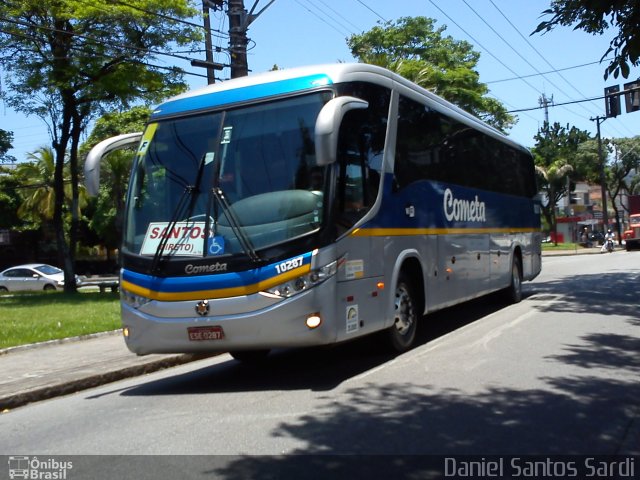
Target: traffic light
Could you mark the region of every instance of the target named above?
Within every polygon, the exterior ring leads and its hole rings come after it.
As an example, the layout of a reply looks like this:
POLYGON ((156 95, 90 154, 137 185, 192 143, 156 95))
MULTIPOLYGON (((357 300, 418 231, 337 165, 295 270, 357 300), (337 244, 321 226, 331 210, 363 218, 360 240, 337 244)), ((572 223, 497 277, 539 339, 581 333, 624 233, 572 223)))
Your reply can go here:
POLYGON ((626 112, 628 113, 640 110, 640 81, 637 81, 624 84, 624 89, 626 112))
POLYGON ((604 88, 605 99, 606 115, 607 118, 614 117, 621 113, 620 89, 618 85, 614 86, 604 88))

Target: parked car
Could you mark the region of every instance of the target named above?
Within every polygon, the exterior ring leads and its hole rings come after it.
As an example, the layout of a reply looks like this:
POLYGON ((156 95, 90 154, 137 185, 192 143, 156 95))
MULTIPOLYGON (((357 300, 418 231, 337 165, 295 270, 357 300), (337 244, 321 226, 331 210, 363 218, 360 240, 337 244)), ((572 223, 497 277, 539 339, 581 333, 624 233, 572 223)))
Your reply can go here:
MULTIPOLYGON (((64 271, 51 265, 34 263, 21 265, 9 268, 0 273, 0 291, 51 290, 55 290, 64 287, 64 271)), ((78 276, 76 282, 81 283, 78 276)))

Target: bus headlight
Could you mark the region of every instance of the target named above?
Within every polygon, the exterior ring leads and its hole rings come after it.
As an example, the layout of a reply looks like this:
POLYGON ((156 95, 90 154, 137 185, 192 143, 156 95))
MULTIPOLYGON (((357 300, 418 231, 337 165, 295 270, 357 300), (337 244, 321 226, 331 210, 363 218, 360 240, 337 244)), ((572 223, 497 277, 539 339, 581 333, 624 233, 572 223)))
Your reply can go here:
POLYGON ((126 290, 121 288, 120 291, 120 295, 122 302, 133 308, 138 309, 152 300, 132 293, 126 290))
POLYGON ((312 271, 307 274, 276 286, 265 290, 268 293, 284 298, 288 298, 311 288, 325 281, 337 273, 337 260, 327 265, 312 271))

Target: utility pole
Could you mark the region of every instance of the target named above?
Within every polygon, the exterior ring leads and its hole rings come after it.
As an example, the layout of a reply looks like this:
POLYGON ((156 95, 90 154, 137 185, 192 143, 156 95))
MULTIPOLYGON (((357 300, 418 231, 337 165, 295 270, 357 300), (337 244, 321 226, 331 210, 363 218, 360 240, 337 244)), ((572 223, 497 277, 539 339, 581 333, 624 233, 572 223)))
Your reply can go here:
POLYGON ((549 105, 553 106, 553 94, 550 99, 546 97, 545 93, 543 93, 541 97, 539 99, 539 105, 544 108, 545 116, 545 122, 548 126, 549 124, 549 118, 548 107, 549 105))
POLYGON ((211 37, 210 8, 216 9, 218 8, 222 8, 222 0, 202 0, 203 20, 203 24, 205 32, 205 61, 195 59, 191 61, 191 66, 207 68, 207 84, 215 84, 215 70, 220 70, 224 68, 224 65, 217 63, 213 61, 213 51, 211 37))
MULTIPOLYGON (((214 64, 213 63, 213 56, 211 34, 211 27, 209 7, 207 0, 202 0, 203 15, 203 19, 205 32, 205 56, 207 64, 214 64)), ((207 73, 207 84, 215 84, 215 71, 213 67, 209 65, 206 66, 207 73)))
POLYGON ((608 223, 607 202, 606 196, 607 194, 606 189, 605 160, 603 155, 601 133, 600 125, 608 117, 598 116, 589 120, 596 121, 597 127, 598 154, 600 165, 600 172, 601 192, 602 198, 603 218, 603 222, 605 230, 608 229, 609 221, 608 223))
POLYGON ((248 75, 247 48, 248 41, 247 34, 247 13, 244 7, 244 0, 228 0, 229 34, 230 36, 229 43, 231 59, 231 79, 248 75))
POLYGON ((249 72, 247 58, 247 47, 249 40, 247 36, 248 26, 276 0, 270 0, 268 4, 254 15, 254 12, 260 0, 255 0, 249 12, 245 11, 244 0, 228 0, 229 33, 230 37, 229 44, 229 48, 231 56, 231 78, 247 76, 249 72))

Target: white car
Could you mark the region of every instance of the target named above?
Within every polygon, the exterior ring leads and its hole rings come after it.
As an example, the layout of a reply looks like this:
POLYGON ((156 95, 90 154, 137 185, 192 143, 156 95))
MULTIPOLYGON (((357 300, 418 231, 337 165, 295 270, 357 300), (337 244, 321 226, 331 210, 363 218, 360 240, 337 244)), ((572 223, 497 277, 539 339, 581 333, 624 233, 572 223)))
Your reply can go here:
POLYGON ((21 265, 9 268, 0 273, 0 292, 4 291, 45 290, 55 290, 64 287, 64 271, 51 265, 34 263, 21 265))

